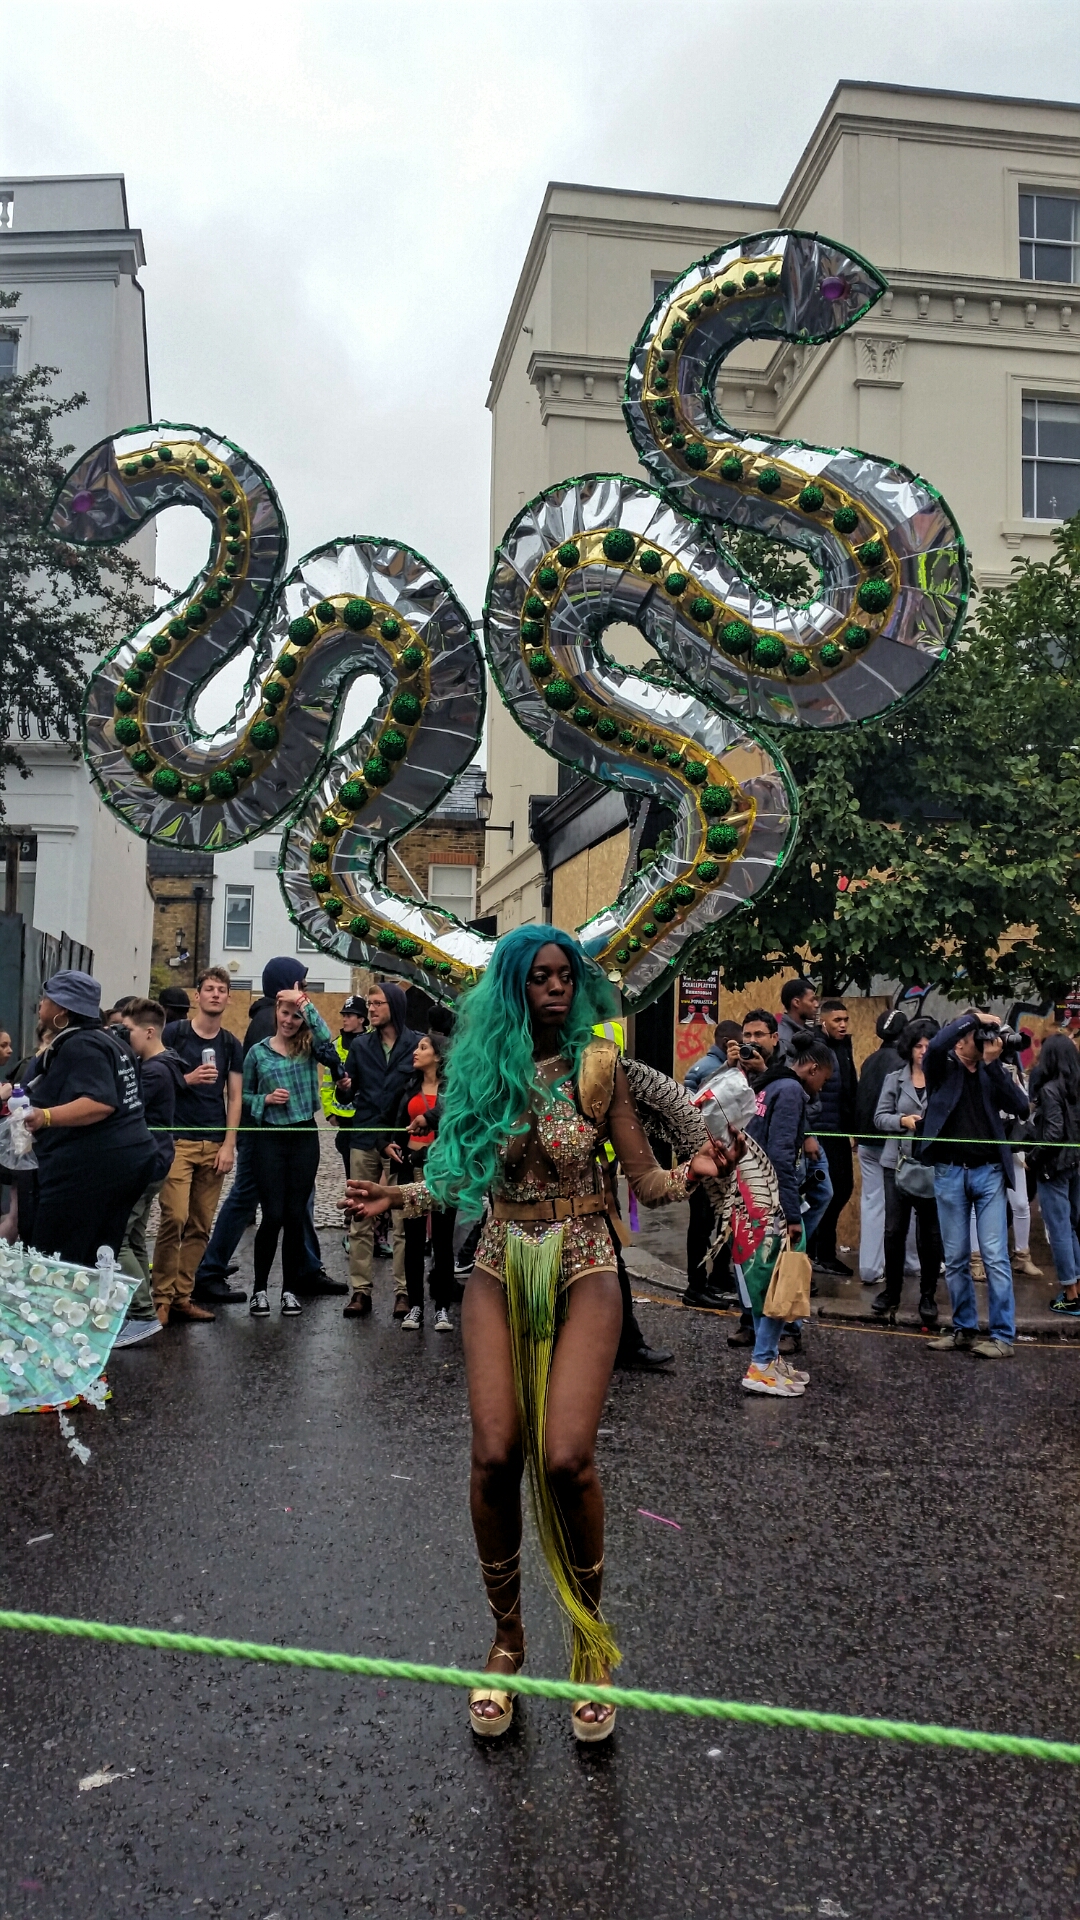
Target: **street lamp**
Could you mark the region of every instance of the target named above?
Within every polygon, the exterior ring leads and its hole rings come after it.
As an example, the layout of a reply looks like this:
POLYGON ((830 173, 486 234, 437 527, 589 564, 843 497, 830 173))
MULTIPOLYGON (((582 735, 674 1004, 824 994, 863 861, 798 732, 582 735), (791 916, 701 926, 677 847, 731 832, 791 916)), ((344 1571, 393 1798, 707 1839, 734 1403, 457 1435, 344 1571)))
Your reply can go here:
POLYGON ((486 784, 486 775, 483 775, 480 789, 476 792, 475 801, 477 817, 485 831, 504 831, 514 835, 514 825, 505 826, 489 824, 493 801, 493 797, 486 784))

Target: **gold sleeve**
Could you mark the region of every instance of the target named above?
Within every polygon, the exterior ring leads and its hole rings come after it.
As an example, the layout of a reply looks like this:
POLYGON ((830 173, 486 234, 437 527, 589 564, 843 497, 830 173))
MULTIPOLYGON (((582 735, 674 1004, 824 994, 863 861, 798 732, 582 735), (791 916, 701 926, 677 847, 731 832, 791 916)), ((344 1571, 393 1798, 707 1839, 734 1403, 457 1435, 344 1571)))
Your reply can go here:
POLYGON ((618 1064, 615 1069, 613 1094, 608 1112, 610 1138, 631 1190, 642 1204, 651 1207, 687 1198, 687 1164, 668 1170, 659 1167, 638 1116, 623 1068, 618 1064))
POLYGON ((399 1190, 403 1198, 403 1213, 405 1219, 414 1219, 435 1210, 436 1204, 424 1181, 403 1184, 399 1190))

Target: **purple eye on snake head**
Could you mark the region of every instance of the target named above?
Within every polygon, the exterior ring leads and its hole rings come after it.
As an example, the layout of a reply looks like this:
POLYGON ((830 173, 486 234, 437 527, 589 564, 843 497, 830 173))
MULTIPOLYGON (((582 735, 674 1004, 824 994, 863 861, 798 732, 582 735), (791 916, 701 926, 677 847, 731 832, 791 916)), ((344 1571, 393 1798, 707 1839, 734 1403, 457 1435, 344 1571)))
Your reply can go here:
POLYGON ((847 282, 841 277, 833 275, 826 278, 821 282, 820 291, 824 300, 831 303, 841 300, 847 292, 847 282))
POLYGON ((94 497, 92 493, 84 490, 76 493, 71 499, 71 511, 81 514, 90 511, 94 504, 94 497))

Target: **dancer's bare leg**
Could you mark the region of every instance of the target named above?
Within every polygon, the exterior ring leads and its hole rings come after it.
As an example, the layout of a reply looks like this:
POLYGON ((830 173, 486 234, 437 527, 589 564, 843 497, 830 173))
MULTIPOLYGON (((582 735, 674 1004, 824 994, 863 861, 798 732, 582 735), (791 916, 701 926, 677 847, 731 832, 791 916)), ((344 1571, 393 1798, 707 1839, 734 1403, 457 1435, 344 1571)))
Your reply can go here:
MULTIPOLYGON (((502 1675, 519 1670, 524 1645, 520 1603, 521 1487, 523 1459, 513 1377, 512 1355, 504 1289, 494 1277, 476 1268, 466 1285, 461 1318, 472 1426, 471 1515, 491 1610, 495 1621, 495 1642, 486 1670, 502 1675)), ((494 1702, 480 1703, 472 1710, 491 1718, 500 1712, 494 1702)))
MULTIPOLYGON (((583 1594, 596 1609, 600 1605, 604 1543, 604 1499, 595 1463, 595 1441, 622 1328, 621 1296, 615 1271, 599 1271, 581 1276, 569 1289, 567 1316, 555 1344, 548 1395, 546 1445, 548 1473, 568 1536, 573 1562, 583 1594)), ((604 1721, 612 1709, 599 1705, 583 1708, 580 1719, 604 1721)))

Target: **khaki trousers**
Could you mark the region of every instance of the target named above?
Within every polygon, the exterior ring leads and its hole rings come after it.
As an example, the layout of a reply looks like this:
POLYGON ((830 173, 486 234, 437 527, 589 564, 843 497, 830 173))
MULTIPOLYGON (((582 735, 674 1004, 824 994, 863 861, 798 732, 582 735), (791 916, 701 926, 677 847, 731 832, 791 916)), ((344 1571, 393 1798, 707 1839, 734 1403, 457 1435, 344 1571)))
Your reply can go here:
POLYGON ((139 1283, 128 1309, 127 1319, 149 1320, 154 1318, 151 1276, 151 1262, 147 1248, 146 1229, 153 1201, 160 1194, 164 1181, 157 1181, 148 1186, 136 1203, 129 1217, 124 1239, 118 1257, 119 1269, 139 1283))
MULTIPOLYGON (((353 1218, 350 1228, 349 1261, 350 1283, 354 1291, 371 1293, 373 1288, 373 1251, 375 1222, 372 1218, 353 1218)), ((353 1147, 351 1153, 351 1178, 375 1182, 381 1180, 389 1184, 398 1185, 398 1164, 376 1149, 353 1147)), ((404 1223, 401 1209, 392 1209, 390 1214, 393 1234, 393 1268, 396 1294, 406 1293, 404 1223)))
POLYGON ((220 1142, 182 1139, 177 1141, 174 1159, 160 1194, 160 1225, 154 1251, 152 1286, 155 1307, 190 1300, 196 1271, 208 1240, 225 1175, 214 1168, 220 1142))

